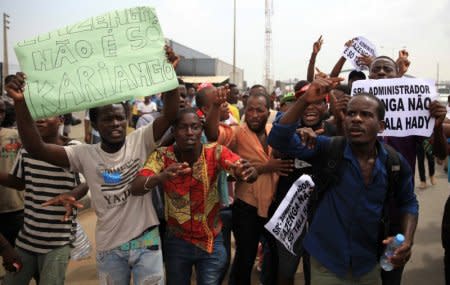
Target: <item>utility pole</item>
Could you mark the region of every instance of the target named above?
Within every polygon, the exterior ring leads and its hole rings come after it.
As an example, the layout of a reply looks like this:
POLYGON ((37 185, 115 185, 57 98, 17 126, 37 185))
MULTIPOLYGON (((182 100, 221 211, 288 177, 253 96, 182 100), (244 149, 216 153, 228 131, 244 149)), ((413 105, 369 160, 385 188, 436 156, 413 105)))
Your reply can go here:
MULTIPOLYGON (((3 13, 3 61, 2 80, 4 80, 6 76, 7 76, 9 71, 8 68, 8 58, 7 39, 7 31, 9 28, 9 15, 5 13, 3 13)), ((4 90, 4 82, 1 82, 3 88, 4 90)))
POLYGON ((270 93, 272 89, 273 85, 272 70, 272 34, 271 17, 273 14, 273 6, 272 0, 265 0, 265 61, 264 76, 263 80, 268 92, 270 93))
POLYGON ((437 73, 436 84, 439 84, 439 62, 437 62, 437 73))
POLYGON ((236 0, 234 0, 234 11, 233 30, 233 83, 236 84, 236 0))

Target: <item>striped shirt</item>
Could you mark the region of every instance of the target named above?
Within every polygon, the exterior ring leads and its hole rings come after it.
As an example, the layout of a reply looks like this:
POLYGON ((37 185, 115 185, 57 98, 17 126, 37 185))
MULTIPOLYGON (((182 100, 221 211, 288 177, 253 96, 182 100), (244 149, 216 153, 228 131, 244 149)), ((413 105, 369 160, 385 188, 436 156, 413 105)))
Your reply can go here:
MULTIPOLYGON (((66 222, 60 221, 66 212, 64 206, 51 206, 43 207, 42 203, 60 194, 68 192, 72 190, 80 183, 80 178, 78 174, 42 161, 34 159, 27 153, 25 149, 21 149, 17 157, 10 174, 15 176, 25 181, 24 204, 24 223, 18 234, 16 241, 16 245, 20 248, 34 253, 45 254, 56 248, 64 246, 71 243, 75 237, 76 223, 75 219, 76 213, 66 222)), ((80 142, 72 140, 66 145, 72 145, 81 144, 80 142)))

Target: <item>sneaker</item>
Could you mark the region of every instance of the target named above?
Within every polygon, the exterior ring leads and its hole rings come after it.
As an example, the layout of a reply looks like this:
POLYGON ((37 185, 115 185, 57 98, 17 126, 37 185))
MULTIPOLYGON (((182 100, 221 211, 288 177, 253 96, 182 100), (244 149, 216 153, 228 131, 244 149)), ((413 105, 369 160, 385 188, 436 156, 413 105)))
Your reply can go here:
POLYGON ((418 187, 418 188, 423 190, 424 189, 426 188, 426 182, 422 181, 421 181, 418 187))
POLYGON ((432 185, 436 185, 437 183, 437 182, 434 176, 431 176, 430 178, 430 182, 432 185))

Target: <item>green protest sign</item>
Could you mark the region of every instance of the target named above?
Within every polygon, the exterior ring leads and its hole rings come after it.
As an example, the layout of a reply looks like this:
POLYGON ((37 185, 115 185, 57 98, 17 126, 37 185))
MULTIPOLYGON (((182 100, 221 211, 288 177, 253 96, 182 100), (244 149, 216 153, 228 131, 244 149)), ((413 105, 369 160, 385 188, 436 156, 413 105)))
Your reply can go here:
POLYGON ((27 76, 26 101, 31 113, 34 118, 39 118, 62 114, 126 100, 138 96, 145 96, 173 89, 178 85, 175 72, 171 64, 167 61, 163 47, 165 43, 161 28, 154 9, 147 7, 138 7, 129 9, 107 13, 55 31, 40 35, 33 39, 20 42, 14 47, 21 69, 27 76))

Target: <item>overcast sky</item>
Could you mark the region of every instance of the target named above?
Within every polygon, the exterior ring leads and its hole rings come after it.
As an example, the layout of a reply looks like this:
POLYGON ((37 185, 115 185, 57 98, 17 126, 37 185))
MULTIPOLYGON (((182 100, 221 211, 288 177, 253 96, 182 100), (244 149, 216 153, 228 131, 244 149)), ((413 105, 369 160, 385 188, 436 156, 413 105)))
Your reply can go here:
MULTIPOLYGON (((397 57, 397 51, 405 46, 409 50, 412 63, 408 73, 419 77, 436 79, 438 62, 440 80, 450 80, 450 22, 447 18, 450 14, 450 1, 446 0, 423 1, 417 0, 380 0, 376 1, 362 0, 342 0, 338 1, 324 0, 307 1, 289 0, 275 0, 272 20, 273 42, 273 72, 276 79, 287 80, 295 78, 302 79, 306 77, 306 70, 313 43, 321 34, 325 42, 315 64, 323 71, 330 72, 334 64, 341 55, 344 43, 355 36, 364 36, 376 45, 379 54, 397 57)), ((202 52, 232 63, 233 17, 233 0, 151 0, 147 1, 129 0, 0 0, 0 12, 7 12, 10 16, 9 44, 8 48, 10 63, 18 63, 12 48, 17 42, 112 10, 147 5, 155 7, 165 36, 202 52)), ((261 83, 264 69, 264 0, 237 0, 237 66, 244 69, 244 78, 250 84, 261 83)), ((0 45, 1 58, 3 53, 3 45, 0 45)))

